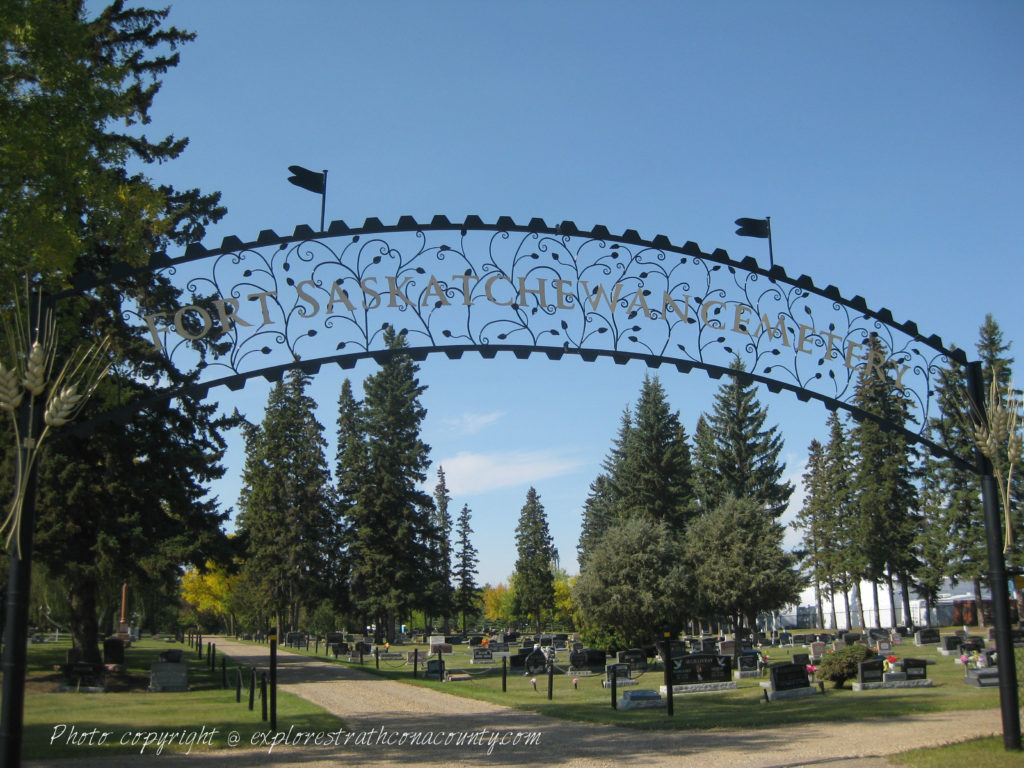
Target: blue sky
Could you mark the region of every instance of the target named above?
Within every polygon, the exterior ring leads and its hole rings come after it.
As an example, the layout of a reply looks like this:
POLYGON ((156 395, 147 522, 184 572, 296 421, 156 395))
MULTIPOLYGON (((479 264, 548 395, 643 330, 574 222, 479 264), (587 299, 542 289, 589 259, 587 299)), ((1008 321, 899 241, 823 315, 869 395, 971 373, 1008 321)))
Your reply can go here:
MULTIPOLYGON (((229 213, 204 242, 215 248, 227 234, 251 241, 263 228, 289 234, 297 224, 319 225, 319 197, 286 183, 289 164, 328 170, 327 217, 355 225, 372 216, 390 224, 406 213, 424 222, 433 216, 562 220, 684 241, 767 263, 767 241, 736 237, 734 218, 771 216, 776 264, 866 301, 972 352, 986 313, 993 313, 1019 358, 1024 337, 1024 249, 1020 232, 1024 172, 1023 5, 1016 2, 607 2, 265 2, 254 0, 180 0, 171 6, 170 23, 197 33, 156 99, 150 136, 172 133, 192 140, 182 159, 147 171, 157 181, 221 192, 229 213)), ((466 357, 459 361, 428 359, 420 368, 428 413, 423 435, 448 477, 456 509, 470 505, 482 583, 505 580, 513 569, 515 523, 531 484, 540 494, 564 566, 573 573, 582 503, 617 430, 621 411, 635 399, 647 370, 639 364, 466 357)), ((787 474, 798 480, 811 438, 824 438, 825 408, 764 391, 759 395, 784 437, 787 474)), ((662 370, 660 378, 690 432, 720 385, 703 375, 662 370)), ((322 405, 320 419, 332 439, 341 373, 325 367, 310 392, 322 405)), ((252 381, 241 392, 213 391, 223 405, 260 420, 268 386, 252 381)), ((232 435, 227 478, 214 489, 225 506, 236 504, 243 457, 240 435, 232 435)), ((358 391, 376 365, 365 361, 348 373, 358 391)))

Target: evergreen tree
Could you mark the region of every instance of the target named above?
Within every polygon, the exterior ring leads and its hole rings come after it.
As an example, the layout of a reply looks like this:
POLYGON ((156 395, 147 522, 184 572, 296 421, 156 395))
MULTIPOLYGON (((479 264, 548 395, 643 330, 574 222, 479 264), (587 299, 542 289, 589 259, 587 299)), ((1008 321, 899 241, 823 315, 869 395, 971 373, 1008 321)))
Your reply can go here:
POLYGON ((849 595, 852 588, 857 596, 859 626, 864 626, 863 603, 860 593, 860 576, 866 568, 863 549, 855 533, 857 517, 852 480, 853 469, 848 435, 837 412, 832 411, 828 416, 829 438, 822 457, 822 479, 819 487, 822 497, 818 510, 820 514, 821 542, 820 556, 824 579, 829 585, 833 619, 832 626, 839 627, 835 617, 835 596, 837 591, 842 595, 846 627, 854 626, 850 610, 849 595))
MULTIPOLYGON (((178 55, 169 51, 193 39, 191 34, 162 26, 168 12, 112 4, 90 20, 83 2, 11 0, 0 14, 0 147, 0 284, 23 285, 53 293, 69 288, 72 276, 85 271, 106 276, 118 261, 140 267, 169 248, 202 239, 205 225, 223 216, 217 196, 156 186, 140 173, 128 173, 126 164, 161 163, 179 157, 187 142, 183 139, 148 140, 137 128, 147 122, 161 75, 178 64, 178 55)), ((231 559, 221 525, 226 516, 207 495, 204 485, 223 474, 221 431, 233 422, 214 418, 214 407, 181 401, 165 411, 140 413, 129 425, 101 425, 87 439, 60 434, 48 445, 40 467, 35 556, 52 576, 68 585, 73 643, 85 661, 100 663, 98 605, 127 581, 130 589, 173 599, 184 564, 203 565, 208 558, 231 559)), ((58 307, 62 360, 78 345, 109 334, 116 367, 81 415, 86 419, 112 407, 147 400, 157 386, 187 384, 188 379, 168 365, 137 328, 129 326, 122 311, 126 297, 137 302, 142 313, 177 310, 179 293, 160 277, 144 276, 121 280, 58 307)), ((15 311, 4 301, 3 312, 15 311)))
POLYGON ((481 600, 481 590, 476 583, 478 558, 476 549, 473 545, 470 537, 473 532, 470 526, 471 512, 468 505, 464 505, 459 517, 457 528, 456 564, 454 575, 456 583, 454 594, 453 606, 456 613, 461 615, 463 635, 467 630, 467 615, 479 613, 481 600))
POLYGON ((351 564, 356 554, 350 523, 350 517, 355 504, 360 481, 367 464, 367 450, 360 402, 355 399, 350 380, 345 378, 340 389, 336 424, 335 489, 336 510, 335 515, 340 542, 339 560, 343 566, 337 573, 331 603, 337 613, 347 613, 351 607, 350 592, 351 564))
POLYGON ((657 521, 645 514, 625 521, 615 534, 604 537, 594 549, 587 567, 582 571, 572 588, 572 598, 577 611, 580 628, 587 642, 597 647, 621 649, 646 645, 661 640, 664 629, 677 634, 694 608, 692 570, 688 567, 681 537, 664 521, 657 521))
POLYGON ((828 584, 824 553, 826 548, 825 529, 828 513, 824 508, 825 495, 824 490, 824 447, 814 438, 808 447, 808 458, 806 470, 803 476, 805 497, 803 505, 794 522, 796 528, 803 531, 803 560, 810 573, 811 582, 814 587, 817 620, 815 625, 825 627, 825 621, 822 600, 822 590, 828 584))
POLYGON ((278 631, 284 631, 283 618, 291 628, 298 628, 300 607, 310 609, 334 592, 340 544, 333 487, 326 463, 323 429, 314 416, 316 403, 304 393, 309 377, 293 370, 271 391, 263 423, 246 429, 247 448, 238 524, 248 546, 245 568, 248 579, 258 587, 278 618, 278 631))
MULTIPOLYGON (((891 596, 894 575, 906 586, 917 563, 913 555, 913 545, 919 521, 913 470, 914 455, 911 446, 903 435, 865 417, 851 432, 856 459, 855 479, 857 502, 856 538, 866 557, 866 567, 862 576, 876 587, 883 579, 889 583, 891 596)), ((904 393, 895 385, 894 364, 886 359, 885 349, 875 335, 866 342, 867 361, 860 370, 853 400, 860 409, 889 423, 901 426, 910 421, 909 404, 904 393)), ((905 605, 908 617, 910 605, 905 605)))
POLYGON ((625 485, 627 481, 623 469, 623 459, 626 446, 632 426, 632 415, 628 407, 621 416, 619 431, 608 454, 602 464, 602 471, 590 486, 590 492, 584 506, 580 539, 577 549, 580 568, 584 568, 590 553, 603 536, 606 530, 620 520, 621 500, 619 488, 625 485))
MULTIPOLYGON (((795 603, 806 581, 797 570, 797 557, 783 550, 784 529, 756 499, 729 498, 718 508, 695 519, 688 530, 686 544, 696 579, 695 594, 705 609, 714 614, 728 616, 738 628, 745 619, 749 628, 755 627, 757 614, 795 603)), ((737 657, 741 648, 737 643, 736 651, 737 657)))
POLYGON ((535 620, 536 631, 540 632, 543 612, 552 610, 554 596, 552 568, 557 561, 557 553, 550 535, 545 512, 535 489, 531 487, 527 493, 526 501, 522 509, 516 530, 517 557, 514 574, 515 592, 519 606, 518 614, 535 620))
POLYGON ((688 439, 677 412, 670 411, 665 392, 657 378, 645 377, 633 416, 632 424, 626 435, 613 479, 620 519, 644 515, 667 522, 673 530, 682 531, 691 517, 693 506, 691 478, 692 470, 688 439))
POLYGON ((455 609, 456 594, 452 584, 451 543, 452 519, 447 507, 451 501, 443 468, 439 466, 437 474, 438 478, 434 493, 435 506, 432 518, 435 537, 431 544, 438 567, 434 575, 433 594, 431 602, 433 610, 441 616, 443 632, 447 633, 449 626, 449 619, 455 609))
POLYGON ((420 489, 429 463, 429 447, 420 438, 420 428, 426 413, 419 400, 425 389, 417 379, 418 367, 405 352, 405 338, 388 326, 383 339, 393 355, 364 384, 363 418, 366 446, 366 463, 355 491, 355 503, 350 511, 351 581, 352 598, 356 608, 377 626, 377 641, 393 640, 395 620, 414 609, 424 607, 429 597, 428 581, 422 577, 436 568, 430 545, 436 536, 430 517, 434 501, 420 489))
POLYGON ((744 379, 742 362, 737 357, 733 363, 734 376, 716 392, 712 413, 706 416, 706 425, 697 435, 697 464, 701 467, 698 484, 703 497, 701 506, 705 510, 717 509, 730 497, 755 500, 776 519, 786 510, 793 488, 792 484, 782 480, 785 467, 780 461, 783 443, 776 427, 766 427, 767 412, 756 399, 755 386, 744 379))

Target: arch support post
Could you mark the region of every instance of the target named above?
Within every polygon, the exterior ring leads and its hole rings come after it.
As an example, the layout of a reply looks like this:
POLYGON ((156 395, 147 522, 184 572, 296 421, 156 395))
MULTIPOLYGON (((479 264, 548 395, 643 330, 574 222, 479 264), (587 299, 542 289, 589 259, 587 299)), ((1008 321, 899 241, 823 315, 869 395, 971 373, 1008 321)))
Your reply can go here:
MULTIPOLYGON (((1016 676, 1015 652, 1011 636, 1008 581, 1001 534, 1002 519, 998 505, 998 495, 991 461, 976 447, 975 451, 978 472, 980 476, 989 566, 989 584, 995 617, 995 633, 1004 747, 1008 750, 1022 750, 1019 700, 1016 676)), ((968 366, 969 390, 973 406, 981 417, 985 418, 984 386, 980 362, 973 362, 968 366)))

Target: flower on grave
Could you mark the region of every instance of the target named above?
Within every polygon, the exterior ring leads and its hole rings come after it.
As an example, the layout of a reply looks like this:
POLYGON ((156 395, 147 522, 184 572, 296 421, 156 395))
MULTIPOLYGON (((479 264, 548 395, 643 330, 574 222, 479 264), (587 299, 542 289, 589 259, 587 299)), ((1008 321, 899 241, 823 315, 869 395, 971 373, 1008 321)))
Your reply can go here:
POLYGON ((813 675, 818 669, 818 667, 812 664, 807 664, 806 666, 806 670, 808 674, 812 674, 813 675))
POLYGON ((961 664, 967 664, 969 660, 968 656, 966 654, 962 654, 959 660, 961 664))
POLYGON ((578 678, 574 678, 572 681, 574 689, 577 689, 578 687, 578 678))
POLYGON ((537 682, 536 678, 531 678, 531 680, 530 681, 532 685, 534 690, 536 691, 536 686, 537 682))

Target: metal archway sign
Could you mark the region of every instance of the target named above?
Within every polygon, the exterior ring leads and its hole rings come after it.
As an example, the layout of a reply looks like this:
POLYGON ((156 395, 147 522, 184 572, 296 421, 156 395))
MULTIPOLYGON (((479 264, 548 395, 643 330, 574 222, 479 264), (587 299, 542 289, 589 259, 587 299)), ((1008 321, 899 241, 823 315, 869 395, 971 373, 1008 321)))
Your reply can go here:
MULTIPOLYGON (((172 365, 198 374, 195 384, 177 394, 201 395, 215 387, 241 388, 247 379, 260 376, 273 380, 296 365, 311 374, 329 362, 348 369, 362 358, 385 359, 384 327, 404 331, 409 354, 418 359, 438 352, 454 359, 472 351, 488 358, 505 351, 524 358, 538 353, 554 360, 572 354, 591 361, 602 355, 622 364, 632 359, 685 372, 700 368, 714 378, 731 373, 738 360, 747 379, 852 413, 856 419, 871 418, 852 403, 858 372, 865 366, 892 366, 897 387, 912 405, 909 424, 886 425, 963 465, 963 459, 928 438, 929 419, 940 418, 932 389, 942 367, 968 363, 962 351, 945 348, 937 336, 924 337, 913 322, 896 323, 888 309, 871 310, 859 295, 847 300, 834 285, 819 289, 808 276, 790 277, 781 266, 765 270, 749 257, 737 262, 721 249, 707 253, 691 241, 677 247, 662 235, 646 241, 633 229, 616 236, 600 225, 585 232, 569 221, 551 227, 538 218, 519 226, 506 216, 489 225, 473 215, 456 224, 441 215, 422 225, 407 215, 391 226, 370 218, 357 228, 335 220, 320 234, 302 225, 287 237, 265 230, 251 243, 228 236, 217 250, 191 245, 182 257, 150 264, 193 298, 174 314, 125 309, 172 365), (878 339, 882 353, 868 354, 868 338, 878 339)), ((107 279, 78 276, 75 293, 130 274, 123 268, 107 279)))

